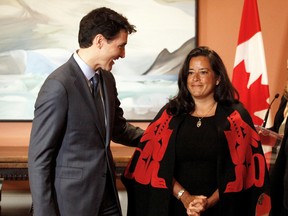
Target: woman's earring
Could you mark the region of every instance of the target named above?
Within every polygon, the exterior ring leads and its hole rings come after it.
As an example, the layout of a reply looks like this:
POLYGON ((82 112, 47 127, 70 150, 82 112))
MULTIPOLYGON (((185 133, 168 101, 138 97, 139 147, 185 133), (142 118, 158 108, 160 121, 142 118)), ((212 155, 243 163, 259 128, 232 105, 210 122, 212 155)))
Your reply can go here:
POLYGON ((218 79, 216 82, 216 85, 219 85, 220 81, 218 79))

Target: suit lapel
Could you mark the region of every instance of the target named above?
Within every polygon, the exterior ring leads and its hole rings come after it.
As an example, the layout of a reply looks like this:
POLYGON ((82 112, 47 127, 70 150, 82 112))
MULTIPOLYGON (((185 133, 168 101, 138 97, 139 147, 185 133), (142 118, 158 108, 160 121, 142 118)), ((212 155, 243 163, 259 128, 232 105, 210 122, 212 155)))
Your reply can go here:
POLYGON ((103 96, 105 111, 106 117, 105 115, 106 121, 106 139, 105 143, 107 147, 110 142, 109 137, 110 137, 111 119, 111 106, 109 102, 109 98, 108 96, 112 94, 109 94, 109 92, 110 89, 108 83, 109 85, 109 82, 107 78, 106 73, 109 73, 105 71, 102 71, 102 80, 103 92, 103 96))
MULTIPOLYGON (((103 106, 103 112, 97 112, 97 118, 98 116, 97 122, 100 124, 98 124, 101 131, 102 136, 105 137, 106 137, 106 121, 107 123, 106 114, 106 107, 105 100, 106 102, 104 91, 104 87, 103 75, 100 75, 100 79, 99 88, 100 94, 98 94, 98 97, 100 97, 99 103, 102 103, 97 105, 99 106, 103 106), (104 115, 102 117, 102 119, 100 115, 104 115)), ((98 106, 96 105, 95 105, 96 107, 98 106)))
POLYGON ((73 72, 75 78, 74 83, 75 87, 77 88, 87 104, 87 105, 90 109, 92 114, 91 118, 95 118, 95 124, 103 140, 104 142, 105 140, 105 135, 104 137, 105 132, 105 128, 101 127, 101 124, 99 124, 100 120, 100 117, 96 109, 96 107, 93 96, 92 95, 88 85, 85 77, 77 63, 75 61, 73 57, 72 58, 71 56, 70 61, 74 67, 75 70, 73 72))

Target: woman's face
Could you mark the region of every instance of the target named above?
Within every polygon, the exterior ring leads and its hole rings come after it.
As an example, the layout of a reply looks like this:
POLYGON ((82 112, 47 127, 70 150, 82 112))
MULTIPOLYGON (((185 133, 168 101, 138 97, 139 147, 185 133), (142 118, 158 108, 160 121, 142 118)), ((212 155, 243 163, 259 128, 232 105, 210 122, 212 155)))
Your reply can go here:
POLYGON ((208 58, 204 56, 197 56, 199 57, 195 57, 191 58, 189 65, 189 68, 187 82, 187 87, 193 99, 203 99, 211 97, 213 98, 215 86, 219 84, 219 81, 211 67, 208 58))

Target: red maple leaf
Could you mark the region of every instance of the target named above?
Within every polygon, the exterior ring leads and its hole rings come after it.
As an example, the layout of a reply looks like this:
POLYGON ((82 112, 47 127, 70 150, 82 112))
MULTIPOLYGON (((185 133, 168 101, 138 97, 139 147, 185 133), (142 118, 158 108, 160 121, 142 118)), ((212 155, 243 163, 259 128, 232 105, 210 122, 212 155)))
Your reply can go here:
POLYGON ((249 80, 250 74, 246 70, 244 61, 240 63, 234 68, 232 82, 235 88, 236 88, 240 95, 240 100, 244 105, 246 109, 247 109, 251 116, 254 124, 258 125, 262 125, 263 121, 264 120, 255 115, 255 111, 256 112, 267 109, 270 105, 266 102, 269 97, 269 89, 268 85, 265 85, 261 84, 261 81, 262 75, 254 82, 251 84, 249 88, 247 88, 247 84, 249 80))

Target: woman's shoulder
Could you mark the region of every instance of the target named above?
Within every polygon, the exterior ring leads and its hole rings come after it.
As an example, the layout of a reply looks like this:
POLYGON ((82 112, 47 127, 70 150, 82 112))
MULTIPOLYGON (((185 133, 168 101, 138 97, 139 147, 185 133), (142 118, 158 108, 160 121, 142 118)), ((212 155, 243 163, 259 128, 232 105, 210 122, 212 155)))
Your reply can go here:
POLYGON ((228 116, 236 111, 238 112, 242 120, 243 120, 247 123, 253 125, 252 119, 250 114, 243 104, 240 102, 235 102, 237 103, 232 103, 228 105, 223 105, 222 103, 219 107, 219 110, 221 110, 217 113, 222 113, 222 115, 220 114, 221 117, 223 115, 228 116))
POLYGON ((236 110, 240 112, 247 112, 246 108, 244 106, 241 102, 237 101, 233 102, 228 102, 230 103, 224 102, 219 102, 218 105, 221 109, 233 111, 236 110))
POLYGON ((246 118, 250 119, 251 117, 248 111, 245 107, 241 102, 235 102, 227 104, 219 103, 217 108, 218 112, 218 114, 221 113, 226 116, 229 115, 234 112, 237 111, 240 115, 243 118, 248 119, 246 118))

